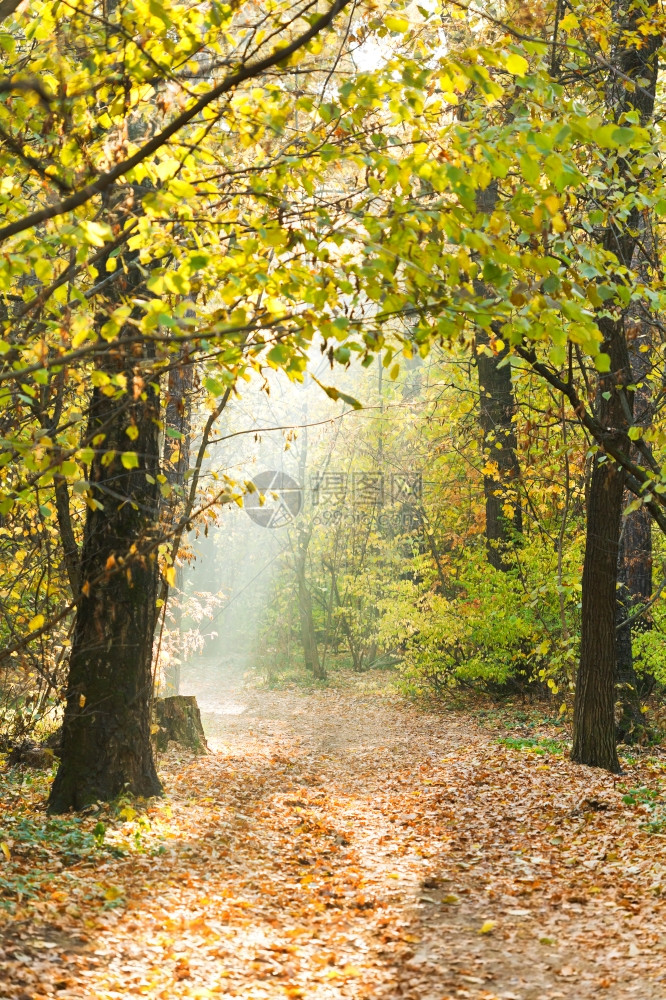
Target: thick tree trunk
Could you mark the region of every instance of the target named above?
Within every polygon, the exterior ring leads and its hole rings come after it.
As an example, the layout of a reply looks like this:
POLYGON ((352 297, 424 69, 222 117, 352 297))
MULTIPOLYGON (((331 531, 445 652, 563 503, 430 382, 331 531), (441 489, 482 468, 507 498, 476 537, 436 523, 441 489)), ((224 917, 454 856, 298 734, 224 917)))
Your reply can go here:
MULTIPOLYGON (((617 656, 617 574, 624 477, 618 468, 607 459, 601 448, 594 458, 588 504, 582 602, 581 651, 575 697, 572 759, 579 763, 602 767, 614 773, 619 770, 615 741, 615 676, 617 656)), ((609 118, 617 122, 624 113, 638 111, 643 125, 653 116, 657 71, 658 36, 643 37, 636 30, 646 17, 644 10, 632 0, 622 0, 613 8, 615 35, 610 62, 606 100, 609 118)), ((610 373, 600 377, 596 398, 597 416, 607 432, 607 438, 628 455, 631 445, 628 434, 633 408, 632 375, 625 328, 626 315, 612 319, 607 314, 598 320, 603 338, 602 349, 610 358, 610 373)), ((621 265, 632 268, 640 224, 641 209, 634 206, 623 224, 611 223, 603 236, 605 249, 616 256, 621 265)), ((619 162, 619 170, 628 192, 635 187, 638 179, 628 159, 619 162)))
POLYGON ((484 476, 484 487, 488 562, 497 569, 506 571, 511 565, 509 554, 511 545, 522 531, 522 513, 518 488, 519 468, 516 437, 513 420, 516 408, 511 376, 511 365, 506 361, 502 364, 507 354, 506 350, 494 355, 488 351, 489 339, 483 331, 479 331, 476 338, 481 348, 477 355, 477 360, 480 394, 480 422, 483 433, 484 452, 487 470, 484 476))
MULTIPOLYGON (((620 741, 634 743, 644 741, 646 730, 633 659, 632 634, 650 629, 650 618, 646 613, 627 625, 623 624, 647 606, 652 595, 652 524, 649 512, 643 505, 625 515, 622 529, 618 573, 618 639, 616 684, 617 734, 620 741)), ((646 302, 639 301, 629 306, 628 317, 632 335, 628 340, 628 349, 634 392, 634 423, 648 428, 653 421, 654 409, 649 378, 653 362, 651 320, 646 302)), ((646 286, 651 281, 655 250, 655 241, 647 216, 641 215, 639 219, 639 236, 634 256, 634 269, 646 286)), ((635 443, 631 450, 631 460, 640 464, 643 457, 635 443)), ((633 498, 626 492, 624 502, 628 505, 633 498)), ((651 455, 651 446, 645 442, 644 447, 651 455)))
POLYGON ((110 379, 120 375, 126 380, 127 391, 107 395, 108 384, 94 389, 89 408, 89 428, 92 439, 99 434, 90 473, 91 490, 81 558, 82 595, 75 622, 64 715, 61 763, 48 801, 51 813, 81 808, 98 800, 111 800, 124 790, 143 797, 161 793, 154 764, 150 737, 152 684, 152 652, 158 577, 155 537, 158 525, 159 403, 148 369, 151 361, 147 347, 138 358, 130 344, 124 346, 122 336, 106 351, 100 366, 110 379), (133 425, 136 436, 131 440, 125 430, 133 425))
MULTIPOLYGON (((642 506, 626 515, 621 534, 618 571, 618 579, 616 695, 617 737, 621 742, 636 743, 644 740, 646 731, 633 659, 632 632, 649 628, 649 621, 645 615, 632 623, 628 620, 648 604, 652 593, 652 547, 651 518, 648 510, 642 506)), ((632 377, 637 387, 634 403, 638 422, 651 422, 651 402, 646 381, 639 368, 649 365, 650 353, 637 354, 636 350, 630 350, 632 377)), ((632 446, 631 459, 640 463, 641 457, 636 448, 632 446)), ((631 498, 625 492, 624 503, 629 503, 631 498)))

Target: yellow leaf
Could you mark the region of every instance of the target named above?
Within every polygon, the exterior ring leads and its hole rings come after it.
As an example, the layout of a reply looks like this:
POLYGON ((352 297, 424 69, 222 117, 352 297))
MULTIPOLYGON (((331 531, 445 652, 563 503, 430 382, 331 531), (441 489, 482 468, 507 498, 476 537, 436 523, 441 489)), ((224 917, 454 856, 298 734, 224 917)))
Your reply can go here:
POLYGON ((86 697, 84 694, 80 694, 79 699, 79 707, 83 708, 85 706, 86 702, 86 697))
POLYGON ((570 11, 560 22, 560 28, 565 31, 571 31, 578 27, 579 23, 578 19, 574 13, 570 11))
POLYGON ((45 621, 44 615, 40 614, 32 618, 29 623, 29 631, 33 631, 39 629, 44 625, 45 621))
POLYGON ((169 586, 175 586, 176 580, 176 570, 175 566, 165 567, 164 573, 164 577, 169 586))
POLYGON ((11 860, 11 854, 9 846, 6 842, 2 841, 0 844, 0 849, 4 855, 7 860, 11 860))
POLYGON ((385 15, 384 22, 385 26, 391 31, 401 33, 405 33, 409 27, 409 22, 406 18, 391 14, 385 15))
POLYGON ((559 233, 566 232, 567 228, 567 224, 559 211, 553 217, 551 221, 552 228, 554 231, 559 233))
POLYGON ((506 60, 506 68, 509 73, 518 76, 525 76, 529 68, 528 61, 522 56, 515 53, 511 53, 506 60))
POLYGON ((479 930, 479 934, 490 934, 494 929, 496 927, 497 921, 493 920, 486 920, 482 925, 479 930))
POLYGON ((548 209, 548 210, 552 216, 559 211, 560 205, 560 200, 554 195, 549 195, 544 199, 544 203, 548 209))

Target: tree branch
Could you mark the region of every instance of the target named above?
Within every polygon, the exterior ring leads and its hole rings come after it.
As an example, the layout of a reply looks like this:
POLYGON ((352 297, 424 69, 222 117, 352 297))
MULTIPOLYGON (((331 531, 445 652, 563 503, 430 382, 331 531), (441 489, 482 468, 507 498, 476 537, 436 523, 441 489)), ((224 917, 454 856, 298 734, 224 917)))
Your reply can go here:
POLYGON ((170 124, 146 143, 133 155, 99 176, 95 181, 88 184, 71 196, 0 228, 0 242, 46 221, 79 208, 96 195, 101 193, 164 145, 169 139, 183 128, 215 100, 244 82, 285 61, 331 24, 337 14, 349 4, 352 0, 336 0, 327 12, 315 21, 308 29, 287 45, 277 47, 271 54, 256 62, 242 67, 226 78, 173 120, 170 124))

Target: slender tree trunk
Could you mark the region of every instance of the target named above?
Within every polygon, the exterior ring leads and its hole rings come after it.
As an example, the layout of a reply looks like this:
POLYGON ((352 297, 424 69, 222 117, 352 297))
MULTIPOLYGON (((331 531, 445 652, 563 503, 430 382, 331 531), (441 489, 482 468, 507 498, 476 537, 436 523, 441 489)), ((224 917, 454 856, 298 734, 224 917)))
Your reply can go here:
MULTIPOLYGON (((576 687, 572 760, 616 772, 619 766, 615 744, 615 678, 617 655, 617 574, 624 479, 623 473, 600 450, 595 454, 589 493, 583 578, 581 641, 581 654, 576 687)), ((632 0, 622 0, 613 7, 615 27, 606 98, 609 118, 617 122, 622 114, 637 110, 644 125, 653 116, 657 73, 658 35, 643 37, 636 30, 648 14, 632 0)), ((602 349, 610 358, 610 373, 600 377, 596 399, 597 417, 607 430, 607 436, 627 454, 630 449, 628 430, 633 408, 632 375, 625 328, 626 315, 613 319, 607 315, 600 318, 599 327, 603 337, 602 349)), ((640 209, 632 208, 625 224, 611 223, 604 236, 604 247, 628 268, 632 267, 640 224, 640 209)), ((629 192, 638 182, 630 160, 624 159, 617 166, 629 192)))
MULTIPOLYGON (((482 432, 485 463, 484 483, 487 560, 496 569, 506 571, 513 565, 509 556, 511 544, 522 531, 522 511, 519 492, 520 469, 517 454, 517 442, 513 420, 516 410, 508 352, 506 348, 496 353, 490 347, 491 342, 485 330, 479 328, 476 333, 477 351, 476 355, 480 396, 479 420, 482 432)), ((493 179, 486 189, 476 191, 477 210, 489 216, 494 211, 498 198, 498 183, 493 179)), ((486 291, 483 282, 476 280, 475 285, 481 295, 486 291)))
MULTIPOLYGON (((61 760, 48 803, 50 812, 80 809, 98 800, 111 800, 124 790, 143 797, 161 793, 154 764, 150 737, 152 684, 152 653, 158 573, 155 537, 158 529, 159 403, 151 373, 152 351, 145 344, 139 357, 135 345, 123 343, 123 332, 100 359, 99 368, 110 379, 125 380, 126 390, 106 395, 109 384, 93 389, 89 410, 89 429, 92 439, 99 435, 90 472, 90 497, 82 550, 80 575, 82 592, 75 623, 66 696, 61 760), (133 440, 125 433, 133 425, 133 440)), ((130 269, 127 281, 137 286, 142 279, 137 269, 130 269)))
MULTIPOLYGON (((306 567, 308 549, 312 533, 312 524, 307 528, 297 528, 294 555, 294 566, 297 579, 300 628, 305 668, 312 673, 315 679, 326 679, 327 675, 324 662, 320 659, 314 624, 312 597, 307 581, 306 567)), ((299 459, 299 482, 305 483, 307 467, 308 439, 307 426, 307 402, 302 409, 303 431, 300 442, 299 459)))
POLYGON ((480 423, 482 431, 486 471, 484 477, 487 553, 490 564, 497 569, 505 571, 512 565, 509 555, 511 544, 522 531, 522 513, 518 488, 519 468, 516 437, 513 419, 516 408, 511 376, 511 365, 507 362, 501 363, 507 356, 507 350, 494 354, 488 350, 490 341, 484 331, 477 331, 477 341, 481 348, 477 355, 477 360, 480 394, 480 423))
POLYGON ((632 613, 632 600, 629 590, 621 578, 622 556, 620 556, 620 575, 618 580, 616 616, 617 621, 616 630, 617 634, 615 688, 616 737, 618 742, 637 743, 644 737, 645 729, 638 690, 638 685, 633 662, 632 639, 632 625, 627 623, 632 613))
POLYGON ((326 671, 319 655, 314 624, 312 598, 306 577, 306 566, 307 550, 311 533, 310 531, 299 531, 295 559, 295 567, 297 579, 301 638, 306 669, 311 672, 316 679, 326 679, 326 671))
POLYGON ((312 598, 306 582, 299 575, 298 588, 301 634, 305 665, 306 669, 311 672, 316 679, 325 679, 326 674, 320 660, 313 620, 312 598))
POLYGON ((79 596, 80 588, 80 551, 74 533, 71 516, 69 492, 66 479, 57 474, 54 478, 54 496, 60 534, 63 550, 63 558, 74 599, 79 596))
POLYGON ((362 668, 362 655, 359 655, 359 650, 353 636, 353 632, 345 609, 343 606, 333 563, 329 564, 325 563, 328 567, 331 573, 332 601, 334 601, 340 611, 339 618, 341 627, 346 639, 350 654, 352 658, 352 664, 355 672, 360 672, 362 668))
MULTIPOLYGON (((165 507, 165 512, 171 522, 176 521, 186 506, 182 494, 185 484, 185 477, 190 465, 191 425, 191 395, 194 371, 192 365, 186 363, 173 368, 169 373, 164 416, 165 436, 163 450, 163 471, 172 490, 165 507), (181 436, 172 437, 170 431, 181 436)), ((163 674, 166 695, 178 695, 180 688, 181 664, 180 656, 182 651, 178 640, 175 656, 163 674)), ((175 588, 178 593, 183 592, 183 566, 177 561, 175 565, 176 573, 175 588)), ((182 618, 182 608, 177 600, 171 614, 175 628, 180 629, 182 618)))

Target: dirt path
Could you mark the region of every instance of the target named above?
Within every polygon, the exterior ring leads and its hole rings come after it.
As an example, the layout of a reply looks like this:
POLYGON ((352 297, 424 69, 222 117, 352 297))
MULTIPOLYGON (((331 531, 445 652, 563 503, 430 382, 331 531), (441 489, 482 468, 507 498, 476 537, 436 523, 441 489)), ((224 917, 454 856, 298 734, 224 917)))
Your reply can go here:
POLYGON ((583 1000, 601 996, 647 1000, 666 997, 666 914, 661 896, 666 842, 641 830, 641 816, 624 805, 614 778, 576 767, 559 757, 542 758, 504 747, 462 714, 426 715, 400 700, 352 690, 313 693, 228 691, 208 703, 205 717, 214 754, 185 763, 172 753, 163 760, 169 804, 157 806, 152 825, 163 832, 164 854, 133 854, 96 868, 89 876, 118 907, 89 913, 76 902, 76 880, 60 918, 36 927, 12 950, 10 936, 0 968, 0 998, 230 997, 383 998, 506 1000, 583 1000))

